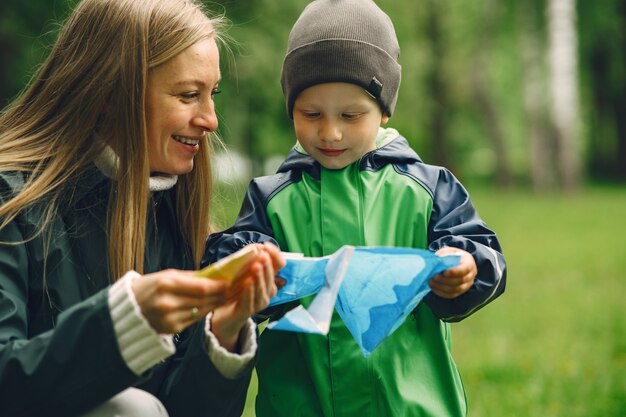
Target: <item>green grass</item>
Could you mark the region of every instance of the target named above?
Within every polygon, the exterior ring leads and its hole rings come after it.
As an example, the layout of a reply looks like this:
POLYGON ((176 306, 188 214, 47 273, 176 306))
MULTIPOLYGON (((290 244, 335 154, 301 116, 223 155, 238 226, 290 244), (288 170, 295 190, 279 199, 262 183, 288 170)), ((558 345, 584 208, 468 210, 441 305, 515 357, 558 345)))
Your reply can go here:
POLYGON ((453 352, 465 383, 471 415, 479 417, 528 416, 626 416, 626 301, 626 188, 594 188, 574 196, 561 197, 479 190, 471 195, 482 216, 499 235, 507 258, 509 271, 507 290, 503 296, 463 322, 453 325, 453 352))
MULTIPOLYGON (((469 190, 481 215, 500 237, 508 265, 508 285, 504 295, 463 322, 453 325, 453 351, 466 388, 471 417, 502 417, 515 416, 620 417, 626 415, 626 279, 626 187, 594 187, 574 196, 547 196, 518 191, 510 192, 479 188, 469 190)), ((222 211, 225 224, 233 219, 237 209, 227 208, 230 204, 237 206, 242 192, 240 188, 226 196, 222 211)), ((251 399, 246 408, 245 417, 254 416, 251 399)), ((256 385, 254 379, 249 397, 253 398, 256 385)))

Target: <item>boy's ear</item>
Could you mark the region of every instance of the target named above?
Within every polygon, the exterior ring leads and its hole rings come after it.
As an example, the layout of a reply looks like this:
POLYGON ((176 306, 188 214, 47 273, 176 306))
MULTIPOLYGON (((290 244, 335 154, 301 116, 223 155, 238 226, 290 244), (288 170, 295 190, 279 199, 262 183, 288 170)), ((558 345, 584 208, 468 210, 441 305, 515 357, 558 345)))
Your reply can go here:
POLYGON ((381 118, 381 126, 386 124, 389 120, 389 116, 388 115, 383 113, 382 117, 381 118))

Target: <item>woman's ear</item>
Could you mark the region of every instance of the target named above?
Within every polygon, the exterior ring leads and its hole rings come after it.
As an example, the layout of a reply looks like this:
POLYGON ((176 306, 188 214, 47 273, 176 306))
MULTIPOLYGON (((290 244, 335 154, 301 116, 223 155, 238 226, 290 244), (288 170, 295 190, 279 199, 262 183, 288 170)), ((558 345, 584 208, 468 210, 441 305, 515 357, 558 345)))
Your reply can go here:
POLYGON ((381 126, 386 124, 389 120, 389 116, 388 115, 383 113, 382 117, 381 118, 381 126))

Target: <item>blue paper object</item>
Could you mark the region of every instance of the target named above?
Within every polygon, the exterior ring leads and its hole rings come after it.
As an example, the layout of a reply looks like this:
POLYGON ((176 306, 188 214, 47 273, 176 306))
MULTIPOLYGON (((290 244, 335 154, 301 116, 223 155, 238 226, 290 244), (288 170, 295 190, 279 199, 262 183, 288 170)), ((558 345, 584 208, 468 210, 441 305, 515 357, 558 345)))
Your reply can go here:
POLYGON ((459 264, 460 257, 455 255, 440 257, 430 251, 410 248, 342 246, 335 254, 319 258, 311 258, 287 256, 287 265, 277 274, 286 280, 286 284, 270 302, 270 307, 317 293, 308 310, 301 305, 291 310, 279 320, 268 324, 268 329, 327 334, 334 307, 367 357, 370 353, 403 322, 406 317, 429 291, 428 280, 433 276, 459 264))
MULTIPOLYGON (((292 272, 297 271, 298 275, 291 276, 281 291, 288 285, 298 287, 298 281, 303 281, 302 297, 308 295, 310 288, 319 287, 314 282, 321 282, 322 286, 307 310, 301 305, 289 311, 278 321, 270 323, 267 328, 277 330, 298 331, 312 333, 328 334, 334 306, 344 276, 355 247, 344 246, 329 258, 303 258, 299 260, 286 261, 290 263, 300 265, 301 268, 293 267, 288 270, 292 272), (301 275, 304 271, 311 273, 305 277, 301 275), (318 264, 318 268, 311 267, 318 264)), ((296 297, 299 291, 289 289, 287 293, 289 297, 296 297)), ((281 270, 278 275, 283 276, 287 275, 286 271, 281 270)), ((272 299, 271 305, 276 304, 272 299)), ((276 298, 280 296, 278 293, 276 298)))

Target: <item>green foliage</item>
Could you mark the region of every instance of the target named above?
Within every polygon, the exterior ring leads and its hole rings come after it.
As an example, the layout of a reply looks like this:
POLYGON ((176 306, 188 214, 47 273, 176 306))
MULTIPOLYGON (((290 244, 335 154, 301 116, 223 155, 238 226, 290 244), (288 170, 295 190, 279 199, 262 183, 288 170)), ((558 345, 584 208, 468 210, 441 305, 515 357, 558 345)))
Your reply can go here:
MULTIPOLYGON (((493 182, 496 178, 495 162, 504 160, 516 183, 525 184, 530 176, 529 128, 523 104, 523 69, 520 42, 524 33, 534 34, 539 59, 545 56, 547 0, 462 2, 451 0, 376 0, 394 22, 401 48, 402 81, 396 111, 389 124, 402 132, 426 162, 447 163, 461 179, 480 179, 493 182), (495 114, 489 120, 477 99, 477 78, 483 79, 485 91, 495 109, 495 114), (493 123, 502 131, 504 155, 498 155, 494 145, 493 123), (440 140, 444 142, 445 161, 435 150, 440 140), (441 133, 433 128, 436 117, 442 117, 441 133), (435 81, 440 82, 440 92, 432 88, 435 81)), ((210 9, 224 13, 233 22, 229 32, 234 41, 231 55, 225 48, 222 52, 223 92, 217 99, 221 135, 228 147, 252 158, 254 176, 262 173, 262 161, 273 155, 285 155, 295 141, 291 120, 287 117, 279 81, 289 30, 309 0, 276 1, 272 0, 206 0, 210 9)), ((625 77, 626 71, 624 7, 621 0, 608 0, 603 2, 578 2, 579 58, 583 142, 582 151, 587 154, 591 177, 626 178, 626 141, 623 112, 626 105, 625 77)), ((53 40, 57 23, 62 22, 76 0, 4 0, 0 8, 0 106, 16 95, 32 75, 46 48, 53 40)), ((535 62, 544 83, 548 86, 545 62, 535 62)))
POLYGON ((45 55, 45 52, 55 39, 56 23, 62 21, 71 6, 67 1, 33 0, 26 1, 12 0, 5 0, 0 3, 0 63, 0 109, 25 86, 45 55))
POLYGON ((593 177, 626 179, 626 112, 626 55, 624 51, 626 47, 626 3, 620 0, 606 0, 600 8, 593 7, 591 3, 583 1, 578 2, 579 25, 579 48, 581 67, 582 104, 587 122, 585 134, 587 139, 586 144, 589 149, 588 156, 590 170, 593 177))

